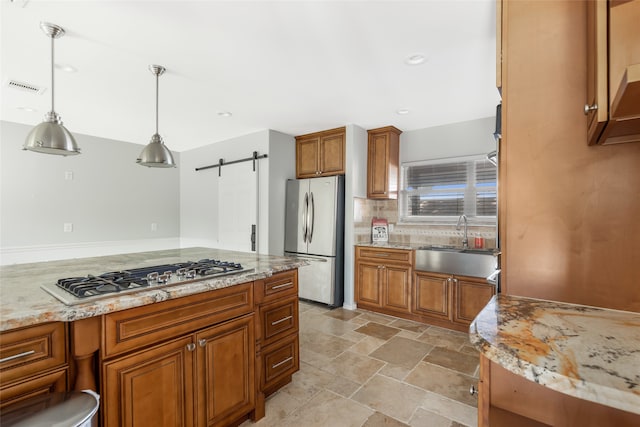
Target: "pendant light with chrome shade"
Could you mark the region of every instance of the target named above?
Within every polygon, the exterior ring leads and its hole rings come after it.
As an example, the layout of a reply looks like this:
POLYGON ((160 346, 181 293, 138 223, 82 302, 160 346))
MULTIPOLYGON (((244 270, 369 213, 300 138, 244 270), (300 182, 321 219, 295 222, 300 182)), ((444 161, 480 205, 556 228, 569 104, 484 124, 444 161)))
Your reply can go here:
POLYGON ((159 76, 165 72, 165 67, 158 65, 150 65, 149 68, 152 73, 156 76, 156 132, 151 138, 150 142, 142 151, 137 161, 138 164, 149 167, 156 167, 165 168, 176 167, 176 165, 171 152, 164 144, 162 137, 158 133, 158 84, 159 76))
POLYGON ((63 125, 61 118, 54 110, 54 39, 61 37, 65 34, 64 29, 57 25, 41 21, 40 26, 44 33, 51 38, 51 111, 46 114, 43 122, 38 125, 31 130, 26 139, 23 149, 41 153, 68 156, 80 154, 80 150, 73 136, 63 125))

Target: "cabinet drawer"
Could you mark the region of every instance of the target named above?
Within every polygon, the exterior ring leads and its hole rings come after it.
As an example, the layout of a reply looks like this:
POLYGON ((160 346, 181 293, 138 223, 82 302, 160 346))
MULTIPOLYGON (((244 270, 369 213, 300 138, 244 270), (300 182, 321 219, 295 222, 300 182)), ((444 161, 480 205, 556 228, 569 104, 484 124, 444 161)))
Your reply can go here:
POLYGON ((297 296, 293 296, 280 301, 265 305, 260 307, 260 318, 262 326, 262 334, 263 346, 266 346, 291 333, 297 332, 299 327, 298 304, 298 300, 297 296))
POLYGON ((384 249, 369 247, 356 247, 356 259, 378 262, 385 262, 383 263, 392 262, 397 263, 412 264, 412 251, 408 250, 392 249, 384 249))
POLYGON ((275 274, 262 280, 256 281, 256 299, 258 303, 270 302, 280 298, 291 295, 298 295, 298 274, 297 269, 275 274))
MULTIPOLYGON (((17 382, 8 386, 3 386, 0 390, 0 408, 2 408, 32 397, 49 394, 50 393, 67 391, 68 373, 68 368, 66 367, 35 377, 31 377, 28 381, 17 382)), ((3 423, 0 420, 0 425, 3 423)))
POLYGON ((299 345, 298 336, 294 335, 286 338, 268 347, 264 348, 262 357, 263 363, 263 373, 262 388, 267 389, 285 377, 294 373, 299 370, 299 345))
POLYGON ((4 384, 62 365, 66 363, 66 354, 67 340, 66 325, 61 322, 56 322, 3 332, 0 336, 0 375, 4 384))
POLYGON ((137 308, 111 313, 104 316, 104 334, 103 357, 108 357, 152 344, 206 327, 253 311, 253 282, 242 284, 137 308))

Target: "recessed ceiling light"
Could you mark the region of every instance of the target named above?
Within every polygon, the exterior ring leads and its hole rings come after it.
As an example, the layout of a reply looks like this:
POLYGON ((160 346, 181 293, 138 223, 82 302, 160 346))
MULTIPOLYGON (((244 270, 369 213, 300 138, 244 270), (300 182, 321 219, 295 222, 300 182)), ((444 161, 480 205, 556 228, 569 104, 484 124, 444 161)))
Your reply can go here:
POLYGON ((78 70, 74 67, 68 64, 56 64, 55 66, 56 68, 66 72, 73 73, 77 72, 78 70))
POLYGON ((409 114, 410 110, 409 110, 405 108, 401 108, 401 109, 396 110, 396 113, 400 115, 404 115, 409 114))
POLYGON ((405 63, 408 65, 418 65, 423 63, 426 61, 426 57, 424 55, 420 54, 414 54, 409 56, 405 59, 405 63))
POLYGON ((28 112, 37 112, 37 110, 33 108, 29 107, 17 106, 16 109, 28 112))
POLYGON ((222 117, 231 117, 232 115, 232 113, 228 111, 220 111, 222 112, 218 112, 217 114, 222 117))

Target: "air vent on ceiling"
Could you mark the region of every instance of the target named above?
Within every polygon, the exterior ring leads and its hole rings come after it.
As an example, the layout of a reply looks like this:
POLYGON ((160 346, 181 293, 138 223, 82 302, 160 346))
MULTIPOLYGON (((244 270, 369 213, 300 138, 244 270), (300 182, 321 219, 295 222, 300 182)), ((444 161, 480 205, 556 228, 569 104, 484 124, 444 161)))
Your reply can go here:
POLYGON ((47 88, 37 86, 29 83, 22 82, 12 79, 7 81, 7 86, 11 88, 20 90, 36 94, 42 94, 47 88))

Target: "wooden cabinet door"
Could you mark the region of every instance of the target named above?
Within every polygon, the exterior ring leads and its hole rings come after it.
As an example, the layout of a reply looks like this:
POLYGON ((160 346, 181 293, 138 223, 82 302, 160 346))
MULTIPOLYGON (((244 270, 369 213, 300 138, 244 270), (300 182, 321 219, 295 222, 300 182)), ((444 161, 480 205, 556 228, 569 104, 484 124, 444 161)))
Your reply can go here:
POLYGON ((331 135, 327 135, 320 138, 319 149, 319 175, 323 176, 345 174, 345 132, 331 135))
POLYGON ((159 426, 174 427, 178 426, 189 427, 194 425, 193 384, 193 356, 195 347, 192 342, 193 336, 189 335, 149 349, 108 362, 103 365, 103 389, 101 401, 102 416, 105 427, 134 427, 159 426))
POLYGON ((197 352, 196 357, 196 383, 198 426, 217 426, 228 425, 244 414, 254 409, 255 395, 255 359, 254 315, 249 314, 196 333, 197 352))
POLYGON ((607 45, 608 41, 607 30, 608 23, 607 0, 586 1, 587 15, 587 94, 586 105, 593 107, 586 112, 587 116, 587 137, 589 145, 597 144, 600 136, 607 124, 609 107, 608 94, 608 56, 607 45))
POLYGON ((317 135, 313 137, 296 140, 296 175, 298 179, 305 178, 316 177, 319 169, 319 147, 320 139, 317 135))
POLYGON ((484 307, 495 293, 495 286, 487 283, 485 279, 454 276, 453 280, 455 288, 454 289, 455 307, 453 319, 454 322, 469 325, 477 315, 484 307))
POLYGON ((383 294, 384 302, 383 307, 389 310, 398 311, 404 313, 410 313, 410 287, 411 283, 410 272, 410 268, 406 267, 389 265, 383 265, 380 270, 383 277, 381 281, 384 289, 383 294))
POLYGON ((373 264, 357 262, 356 265, 356 303, 364 307, 369 306, 378 307, 382 307, 382 288, 380 284, 380 266, 377 264, 373 264))
POLYGON ((397 199, 399 180, 399 136, 401 131, 392 126, 367 131, 368 132, 368 158, 367 181, 367 197, 371 199, 397 199))
POLYGON ((387 198, 387 184, 388 178, 387 174, 388 170, 387 166, 388 162, 389 138, 389 134, 373 134, 369 136, 368 149, 368 188, 367 197, 371 199, 383 198, 387 198))
POLYGON ((413 292, 413 309, 415 313, 434 318, 446 320, 451 320, 451 295, 452 289, 451 285, 452 279, 450 275, 431 273, 418 272, 414 275, 413 292))

